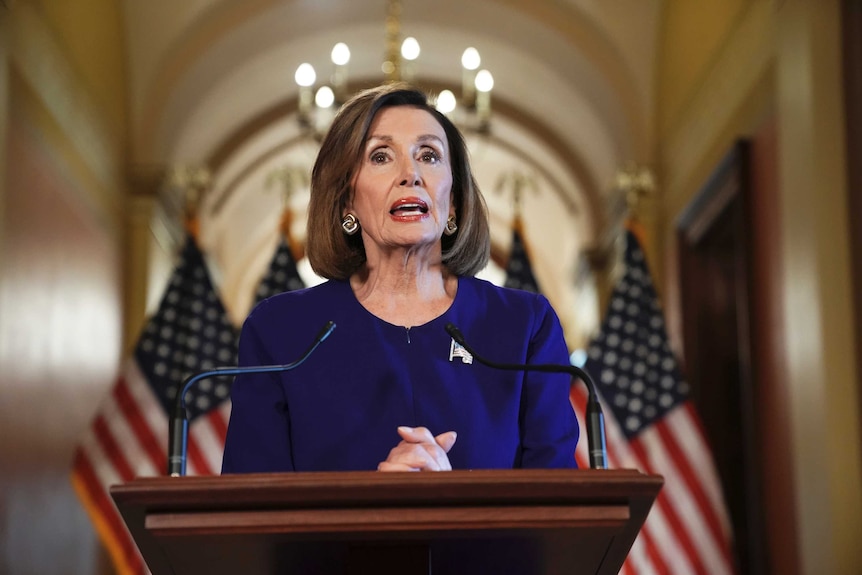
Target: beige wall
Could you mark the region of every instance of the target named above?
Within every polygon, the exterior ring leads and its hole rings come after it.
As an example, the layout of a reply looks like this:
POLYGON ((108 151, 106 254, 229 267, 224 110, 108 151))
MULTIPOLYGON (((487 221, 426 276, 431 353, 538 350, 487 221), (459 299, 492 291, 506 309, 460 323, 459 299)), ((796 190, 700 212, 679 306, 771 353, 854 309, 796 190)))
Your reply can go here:
POLYGON ((660 38, 659 55, 661 63, 657 71, 657 92, 655 118, 658 134, 667 135, 679 121, 695 96, 698 88, 709 73, 716 57, 751 4, 751 0, 704 0, 699 2, 679 1, 667 1, 665 5, 660 38))
POLYGON ((88 97, 98 109, 101 122, 109 129, 113 144, 118 144, 105 152, 119 160, 125 152, 124 145, 127 117, 127 89, 125 38, 121 3, 116 0, 80 0, 58 2, 54 0, 32 0, 45 26, 63 49, 66 64, 86 89, 88 97))
MULTIPOLYGON (((684 33, 665 29, 665 39, 674 38, 674 54, 663 53, 659 101, 671 109, 659 110, 659 212, 656 225, 671 325, 679 334, 679 304, 675 288, 675 221, 737 137, 754 136, 768 117, 777 121, 777 206, 778 226, 776 280, 781 315, 772 336, 774 371, 785 376, 775 401, 787 410, 789 445, 773 446, 790 452, 790 477, 776 476, 783 470, 766 468, 766 484, 790 486, 788 506, 796 510, 799 573, 853 574, 862 569, 862 550, 857 541, 862 529, 862 449, 859 444, 858 387, 854 361, 853 292, 850 280, 842 106, 841 98, 839 0, 776 2, 756 1, 738 4, 740 11, 728 10, 733 17, 726 36, 721 44, 714 44, 707 57, 700 53, 697 37, 684 33), (702 73, 692 73, 689 63, 673 55, 690 49, 705 66, 702 73)), ((671 18, 666 26, 686 26, 684 19, 671 18)), ((669 3, 668 14, 673 15, 683 1, 669 3)), ((774 550, 782 548, 781 542, 771 541, 774 550)))
POLYGON ((853 322, 853 290, 850 282, 844 125, 842 101, 840 3, 836 1, 813 3, 796 0, 783 3, 777 13, 778 92, 777 96, 779 115, 783 119, 779 133, 779 160, 782 207, 786 335, 792 419, 802 562, 805 572, 858 573, 862 567, 862 552, 857 539, 862 530, 862 479, 859 422, 853 322))

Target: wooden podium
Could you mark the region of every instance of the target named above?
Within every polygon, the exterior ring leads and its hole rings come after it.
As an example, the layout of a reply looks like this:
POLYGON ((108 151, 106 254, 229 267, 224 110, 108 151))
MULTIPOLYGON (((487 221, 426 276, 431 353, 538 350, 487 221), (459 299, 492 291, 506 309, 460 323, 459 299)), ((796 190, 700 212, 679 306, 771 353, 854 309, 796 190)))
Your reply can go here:
POLYGON ((392 473, 364 472, 268 474, 207 477, 143 478, 111 488, 111 494, 153 575, 226 574, 431 574, 435 575, 500 573, 535 574, 617 574, 664 480, 631 470, 485 470, 430 473, 392 473))

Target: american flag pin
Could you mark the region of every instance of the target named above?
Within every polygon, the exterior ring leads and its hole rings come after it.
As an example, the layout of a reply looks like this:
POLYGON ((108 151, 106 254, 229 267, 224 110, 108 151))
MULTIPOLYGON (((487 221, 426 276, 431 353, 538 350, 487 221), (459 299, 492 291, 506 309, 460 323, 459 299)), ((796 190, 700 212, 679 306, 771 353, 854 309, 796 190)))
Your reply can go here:
POLYGON ((471 354, 462 346, 452 339, 450 344, 449 361, 453 361, 455 357, 460 357, 463 364, 472 364, 473 358, 471 354))

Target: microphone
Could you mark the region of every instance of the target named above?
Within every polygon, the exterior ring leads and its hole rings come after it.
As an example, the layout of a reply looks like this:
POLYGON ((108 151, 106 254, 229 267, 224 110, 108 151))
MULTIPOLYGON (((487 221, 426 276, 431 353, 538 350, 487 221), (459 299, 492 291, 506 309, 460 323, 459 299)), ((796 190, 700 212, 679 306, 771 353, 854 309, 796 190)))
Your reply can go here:
POLYGON ((320 331, 311 345, 298 360, 288 364, 278 365, 238 367, 221 367, 191 375, 184 382, 179 390, 169 428, 168 475, 172 477, 184 476, 186 472, 187 439, 188 433, 188 421, 184 397, 191 386, 202 379, 219 376, 233 376, 243 374, 278 372, 289 371, 301 365, 330 334, 335 329, 336 325, 333 321, 329 321, 320 331))
POLYGON ((590 467, 594 469, 607 469, 607 457, 603 413, 595 389, 595 385, 592 379, 586 371, 578 367, 571 365, 541 364, 512 364, 495 362, 484 358, 475 352, 473 348, 467 344, 461 331, 452 323, 448 323, 445 327, 447 333, 479 362, 492 368, 516 371, 536 371, 550 373, 566 373, 583 381, 588 390, 587 412, 586 417, 590 467))

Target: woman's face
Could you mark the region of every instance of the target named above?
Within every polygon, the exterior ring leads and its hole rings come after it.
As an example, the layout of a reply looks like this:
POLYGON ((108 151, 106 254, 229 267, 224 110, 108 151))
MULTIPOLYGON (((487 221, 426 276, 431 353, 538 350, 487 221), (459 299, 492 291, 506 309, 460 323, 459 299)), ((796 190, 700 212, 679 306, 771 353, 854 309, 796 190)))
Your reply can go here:
POLYGON ((439 245, 446 221, 450 214, 454 215, 452 204, 452 172, 445 130, 429 112, 413 107, 399 106, 384 108, 378 112, 370 128, 358 169, 353 180, 353 194, 347 210, 355 214, 359 221, 367 258, 372 262, 376 252, 381 254, 398 249, 439 245))

